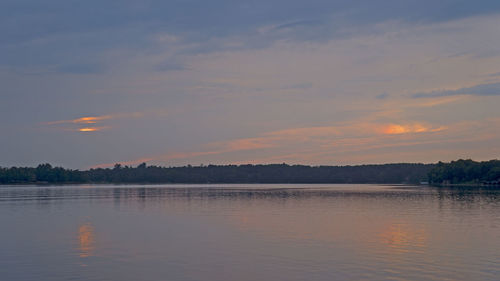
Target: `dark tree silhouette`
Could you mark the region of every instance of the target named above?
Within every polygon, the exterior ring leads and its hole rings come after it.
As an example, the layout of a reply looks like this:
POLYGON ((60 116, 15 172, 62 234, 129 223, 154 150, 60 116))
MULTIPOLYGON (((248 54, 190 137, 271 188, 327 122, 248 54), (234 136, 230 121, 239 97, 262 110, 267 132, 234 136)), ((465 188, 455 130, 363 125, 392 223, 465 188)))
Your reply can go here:
POLYGON ((148 166, 144 163, 134 167, 115 164, 113 168, 100 168, 81 171, 54 167, 49 164, 40 164, 36 168, 24 167, 0 168, 0 184, 43 183, 379 183, 384 184, 407 183, 416 183, 427 180, 432 184, 497 184, 500 180, 500 160, 477 162, 470 160, 458 160, 447 163, 440 162, 436 164, 410 164, 406 163, 375 165, 341 166, 313 166, 280 164, 258 165, 219 165, 170 167, 148 166))
POLYGON ((35 168, 23 167, 0 168, 0 184, 35 183, 387 183, 416 183, 426 179, 434 164, 394 164, 347 166, 313 166, 280 164, 258 165, 219 165, 171 167, 147 166, 145 162, 136 167, 124 166, 116 163, 113 168, 99 168, 82 171, 65 169, 60 167, 53 167, 49 164, 41 164, 35 168))
POLYGON ((500 160, 494 160, 479 162, 474 161, 469 159, 465 160, 459 159, 461 160, 454 161, 447 163, 440 162, 436 164, 434 168, 429 172, 428 177, 429 182, 433 184, 499 184, 500 180, 500 160))

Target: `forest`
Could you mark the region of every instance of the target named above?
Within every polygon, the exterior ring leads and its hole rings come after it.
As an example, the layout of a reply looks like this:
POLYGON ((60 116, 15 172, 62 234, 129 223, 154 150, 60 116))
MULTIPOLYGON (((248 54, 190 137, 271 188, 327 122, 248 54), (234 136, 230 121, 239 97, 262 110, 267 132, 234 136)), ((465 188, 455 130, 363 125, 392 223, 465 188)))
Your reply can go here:
POLYGON ((464 160, 460 159, 449 163, 438 162, 430 171, 428 175, 428 181, 432 184, 471 184, 475 185, 479 184, 500 185, 500 160, 494 160, 479 162, 471 160, 464 160))
POLYGON ((344 166, 315 166, 278 164, 256 165, 209 165, 173 167, 148 166, 145 162, 135 167, 115 164, 113 168, 99 168, 80 171, 53 166, 49 164, 42 164, 35 167, 20 167, 0 168, 0 184, 62 184, 107 183, 117 184, 126 183, 271 183, 359 183, 396 184, 407 183, 412 184, 427 182, 434 185, 451 184, 500 184, 500 160, 494 160, 479 162, 461 159, 447 163, 427 164, 405 163, 370 165, 344 166))
POLYGON ((82 183, 111 183, 115 184, 126 183, 379 183, 383 184, 416 183, 427 180, 427 175, 434 165, 430 164, 392 164, 345 166, 314 166, 279 164, 255 165, 211 165, 172 167, 148 166, 144 163, 134 167, 117 164, 112 168, 99 168, 80 171, 55 167, 49 164, 42 164, 35 167, 20 167, 0 168, 0 184, 40 184, 47 183, 51 184, 82 183))

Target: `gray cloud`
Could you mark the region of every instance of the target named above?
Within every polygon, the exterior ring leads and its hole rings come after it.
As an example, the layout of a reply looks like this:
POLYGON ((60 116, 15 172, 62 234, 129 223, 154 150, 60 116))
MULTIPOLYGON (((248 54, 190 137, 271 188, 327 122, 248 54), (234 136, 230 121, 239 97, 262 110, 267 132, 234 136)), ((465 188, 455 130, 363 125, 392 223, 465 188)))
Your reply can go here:
MULTIPOLYGON (((472 51, 465 59, 474 59, 473 52, 495 54, 496 41, 485 45, 486 39, 497 39, 498 20, 480 16, 500 12, 500 1, 461 1, 459 6, 456 0, 386 0, 383 6, 377 0, 312 0, 307 2, 295 0, 240 1, 228 0, 149 0, 139 1, 1 0, 0 5, 0 119, 0 131, 5 132, 0 139, 1 165, 34 164, 47 161, 77 168, 102 162, 129 160, 166 151, 185 151, 206 142, 243 137, 271 129, 321 125, 349 120, 379 109, 380 101, 372 98, 378 93, 390 92, 392 98, 403 89, 415 88, 414 80, 418 80, 418 87, 438 87, 440 79, 450 82, 450 77, 442 77, 451 67, 443 60, 438 62, 443 71, 438 74, 424 66, 405 71, 409 63, 418 63, 423 55, 459 54, 463 51, 472 51), (111 114, 115 112, 141 112, 156 108, 169 112, 169 119, 154 115, 132 120, 113 120, 113 129, 99 135, 83 134, 36 127, 40 122, 111 114), (446 29, 446 42, 436 41, 436 24, 446 29), (463 25, 481 30, 475 38, 463 25), (365 102, 371 103, 368 110, 352 109, 365 102), (352 36, 359 37, 352 42, 334 41, 352 36), (425 79, 432 75, 436 82, 430 86, 425 79), (415 37, 408 29, 427 34, 415 37), (368 93, 372 99, 361 99, 359 95, 368 93), (450 28, 456 28, 465 33, 448 32, 450 28), (470 18, 458 24, 448 21, 470 18), (429 42, 436 45, 429 49, 425 48, 429 42), (283 94, 283 89, 297 89, 283 94)), ((478 73, 495 73, 482 60, 460 69, 478 73)), ((485 112, 497 116, 496 108, 486 110, 481 103, 470 113, 485 112)), ((433 96, 459 94, 457 90, 422 94, 433 96)), ((490 89, 478 89, 476 94, 491 95, 498 93, 490 89)), ((433 118, 440 120, 448 114, 440 111, 433 118)), ((447 119, 452 119, 463 113, 454 110, 447 119)), ((408 114, 410 119, 432 117, 408 114)), ((387 98, 382 93, 377 99, 387 98)))
POLYGON ((323 24, 323 22, 316 20, 300 20, 302 21, 297 21, 289 23, 279 25, 274 28, 276 30, 284 29, 288 29, 306 26, 316 26, 322 24, 323 24))
POLYGON ((58 67, 57 66, 57 71, 62 73, 75 74, 96 74, 103 73, 105 70, 105 66, 101 64, 87 64, 83 63, 85 64, 74 64, 62 65, 58 67))
POLYGON ((489 77, 495 77, 500 76, 500 72, 495 72, 497 73, 493 73, 486 75, 489 77))
POLYGON ((383 10, 376 1, 368 0, 359 1, 341 0, 332 1, 312 0, 305 4, 301 1, 278 0, 245 2, 224 0, 204 1, 167 1, 153 0, 140 2, 129 0, 117 2, 105 2, 94 0, 79 2, 77 6, 72 1, 60 0, 47 1, 42 4, 35 0, 4 0, 0 4, 0 64, 11 66, 77 64, 72 57, 77 53, 79 58, 98 57, 108 50, 118 48, 123 49, 152 50, 170 47, 163 44, 153 44, 149 38, 158 33, 173 34, 181 38, 181 43, 190 45, 183 51, 192 54, 224 50, 228 48, 259 48, 268 46, 273 42, 284 39, 324 41, 336 36, 346 36, 346 31, 380 22, 393 20, 412 22, 437 22, 483 14, 500 12, 500 2, 484 0, 457 4, 453 1, 409 0, 393 0, 385 1, 383 10), (231 37, 244 38, 239 46, 226 47, 224 38, 231 37), (268 32, 261 33, 256 31, 263 26, 276 26, 268 32))
POLYGON ((178 71, 189 70, 189 68, 184 64, 180 62, 175 60, 173 61, 168 61, 168 60, 158 64, 153 68, 157 71, 163 72, 174 71, 178 71))
POLYGON ((466 95, 489 96, 493 96, 500 95, 500 83, 492 83, 488 84, 482 84, 471 87, 468 87, 455 90, 446 90, 436 91, 425 93, 426 92, 416 93, 411 96, 414 98, 420 98, 439 97, 459 95, 466 95))
POLYGON ((385 93, 380 94, 374 97, 377 99, 378 99, 382 100, 387 98, 388 96, 389 98, 389 94, 384 92, 385 93))
POLYGON ((313 83, 309 82, 304 82, 306 83, 302 83, 294 84, 283 88, 286 89, 297 89, 302 90, 309 89, 313 87, 313 83))

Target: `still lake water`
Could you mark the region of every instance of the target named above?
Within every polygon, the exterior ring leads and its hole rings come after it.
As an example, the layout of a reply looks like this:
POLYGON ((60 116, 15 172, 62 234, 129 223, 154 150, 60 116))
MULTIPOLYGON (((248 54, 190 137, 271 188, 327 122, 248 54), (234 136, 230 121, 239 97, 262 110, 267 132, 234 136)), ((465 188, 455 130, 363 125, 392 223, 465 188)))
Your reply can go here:
POLYGON ((495 280, 500 280, 500 189, 440 189, 424 187, 364 185, 285 185, 166 185, 144 186, 0 186, 0 280, 218 280, 495 280))

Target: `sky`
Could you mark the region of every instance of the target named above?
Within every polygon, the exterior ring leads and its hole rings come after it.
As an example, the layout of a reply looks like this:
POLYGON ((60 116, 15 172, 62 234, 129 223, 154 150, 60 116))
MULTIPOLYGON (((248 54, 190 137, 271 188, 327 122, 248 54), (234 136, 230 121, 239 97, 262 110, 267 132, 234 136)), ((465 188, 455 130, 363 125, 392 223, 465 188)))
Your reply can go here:
POLYGON ((78 169, 113 166, 115 162, 134 166, 143 163, 166 166, 211 164, 276 163, 319 165, 349 165, 373 163, 414 162, 428 163, 464 159, 484 160, 500 158, 500 1, 431 0, 309 0, 203 1, 199 0, 87 1, 63 0, 2 0, 0 6, 0 166, 32 166, 45 163, 78 169))

